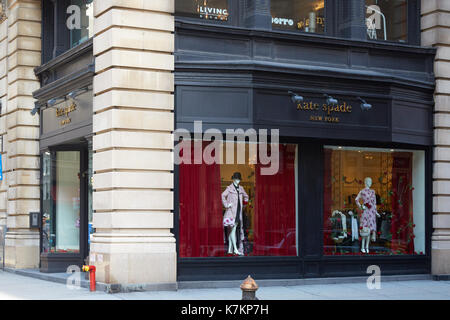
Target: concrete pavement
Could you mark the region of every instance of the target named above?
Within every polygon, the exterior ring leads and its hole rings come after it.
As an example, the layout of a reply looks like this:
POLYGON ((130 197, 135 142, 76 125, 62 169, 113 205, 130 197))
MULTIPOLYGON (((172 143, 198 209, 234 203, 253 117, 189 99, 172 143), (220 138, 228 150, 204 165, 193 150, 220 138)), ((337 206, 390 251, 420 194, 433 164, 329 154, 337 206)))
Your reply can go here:
MULTIPOLYGON (((0 271, 0 300, 34 300, 38 299, 49 300, 241 300, 241 292, 240 287, 232 288, 200 289, 180 289, 176 291, 158 291, 108 294, 100 291, 91 293, 87 288, 71 289, 64 284, 37 279, 6 272, 0 271)), ((327 300, 331 299, 354 300, 450 300, 450 281, 415 280, 411 281, 385 281, 381 280, 381 289, 369 290, 365 282, 355 283, 329 284, 286 286, 271 286, 267 287, 261 286, 257 293, 257 297, 261 300, 327 300)))

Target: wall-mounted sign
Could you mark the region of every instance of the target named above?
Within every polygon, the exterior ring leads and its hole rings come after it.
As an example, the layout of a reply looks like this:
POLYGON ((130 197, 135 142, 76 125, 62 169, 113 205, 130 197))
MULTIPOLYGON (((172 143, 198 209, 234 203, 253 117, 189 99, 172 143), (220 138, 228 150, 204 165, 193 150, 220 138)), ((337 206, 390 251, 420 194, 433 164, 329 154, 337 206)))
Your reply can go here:
POLYGON ((30 212, 29 215, 29 224, 30 228, 39 228, 41 227, 40 218, 40 212, 30 212))
POLYGON ((347 114, 351 114, 353 110, 352 106, 346 102, 335 105, 321 104, 310 101, 308 102, 304 102, 297 104, 297 110, 310 113, 309 117, 309 121, 316 121, 332 123, 339 123, 341 120, 341 116, 345 116, 347 114))

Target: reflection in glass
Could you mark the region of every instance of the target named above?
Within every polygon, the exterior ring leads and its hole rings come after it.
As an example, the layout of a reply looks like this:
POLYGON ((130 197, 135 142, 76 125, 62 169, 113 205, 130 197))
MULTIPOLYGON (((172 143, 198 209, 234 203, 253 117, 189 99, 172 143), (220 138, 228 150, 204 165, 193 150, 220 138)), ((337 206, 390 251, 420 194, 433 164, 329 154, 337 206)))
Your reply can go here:
POLYGON ((325 4, 324 0, 271 0, 271 5, 272 25, 273 29, 295 30, 313 33, 324 33, 325 29, 325 25, 324 10, 325 4))
POLYGON ((43 156, 42 191, 43 196, 42 251, 45 253, 79 253, 80 247, 80 152, 76 151, 58 151, 53 153, 45 152, 43 156))
POLYGON ((228 0, 176 0, 175 9, 176 15, 184 16, 203 19, 212 20, 223 21, 227 21, 229 16, 228 0))
POLYGON ((366 0, 366 19, 368 39, 375 40, 406 42, 407 36, 407 0, 366 0))
MULTIPOLYGON (((223 165, 218 163, 206 164, 203 160, 202 164, 194 164, 194 145, 182 149, 182 153, 191 150, 191 165, 185 162, 179 165, 180 189, 180 218, 179 232, 181 257, 211 257, 239 255, 254 256, 297 256, 296 179, 296 145, 284 144, 279 146, 280 159, 278 172, 274 175, 261 175, 261 168, 266 167, 257 162, 257 157, 253 150, 257 150, 256 144, 230 142, 221 144, 216 150, 221 150, 223 159, 227 159, 227 154, 234 153, 234 161, 224 161, 223 165), (238 158, 238 154, 244 154, 244 158, 238 158), (236 175, 239 181, 236 187, 236 175)), ((208 143, 204 142, 203 151, 207 150, 208 143)))
POLYGON ((324 147, 324 252, 328 255, 381 254, 387 255, 406 254, 425 254, 425 151, 419 151, 341 147, 324 147))
POLYGON ((76 28, 72 30, 70 34, 71 40, 71 47, 74 47, 86 41, 92 37, 94 32, 94 21, 93 4, 93 0, 71 0, 71 5, 79 6, 77 7, 80 8, 80 28, 76 28))

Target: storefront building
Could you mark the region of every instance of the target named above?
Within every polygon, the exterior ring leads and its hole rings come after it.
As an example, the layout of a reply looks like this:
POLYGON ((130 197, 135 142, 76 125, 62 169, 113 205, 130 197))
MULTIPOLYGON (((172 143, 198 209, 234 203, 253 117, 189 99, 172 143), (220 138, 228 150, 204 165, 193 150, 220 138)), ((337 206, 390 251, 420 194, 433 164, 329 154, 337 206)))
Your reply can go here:
POLYGON ((447 203, 450 187, 448 173, 448 76, 445 72, 449 59, 445 24, 450 11, 445 1, 378 0, 186 0, 18 1, 4 2, 6 15, 0 27, 1 63, 2 105, 1 130, 3 138, 0 225, 6 225, 5 265, 11 269, 39 268, 41 272, 64 272, 70 266, 89 262, 97 267, 97 281, 131 288, 157 285, 175 289, 177 281, 244 279, 249 273, 256 279, 286 279, 366 275, 368 265, 380 266, 382 274, 450 274, 450 242, 447 203), (34 212, 39 212, 39 223, 33 223, 34 212), (238 177, 240 188, 232 187, 238 177))
MULTIPOLYGON (((176 1, 176 48, 175 52, 176 126, 194 131, 193 121, 202 121, 203 132, 215 128, 225 133, 227 129, 238 130, 279 129, 279 171, 273 175, 263 175, 262 170, 265 166, 250 157, 252 142, 246 143, 245 163, 203 164, 180 164, 177 173, 179 184, 175 191, 180 205, 175 209, 178 239, 178 280, 220 279, 240 279, 250 272, 257 278, 289 278, 364 275, 368 266, 377 264, 384 274, 406 274, 431 273, 432 156, 433 136, 434 49, 420 47, 420 9, 416 1, 342 1, 285 0, 255 1, 245 6, 239 1, 218 0, 208 2, 176 1), (248 204, 244 207, 241 224, 236 231, 239 245, 238 256, 227 256, 227 235, 222 213, 229 200, 220 196, 232 182, 231 175, 240 171, 248 204), (382 11, 380 28, 367 22, 376 11, 382 11)), ((225 157, 232 150, 225 146, 222 153, 225 157)))

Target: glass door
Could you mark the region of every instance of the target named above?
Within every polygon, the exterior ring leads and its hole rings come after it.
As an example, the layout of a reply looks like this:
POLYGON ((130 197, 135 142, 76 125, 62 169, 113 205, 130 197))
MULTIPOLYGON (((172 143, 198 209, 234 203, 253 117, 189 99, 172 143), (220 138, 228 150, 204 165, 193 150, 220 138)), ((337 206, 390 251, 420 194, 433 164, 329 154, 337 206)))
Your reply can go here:
POLYGON ((62 272, 70 265, 81 265, 88 254, 88 189, 87 185, 88 177, 88 153, 86 148, 81 147, 58 147, 45 151, 42 156, 42 175, 41 184, 42 200, 41 209, 42 213, 41 246, 41 268, 48 272, 62 272))

